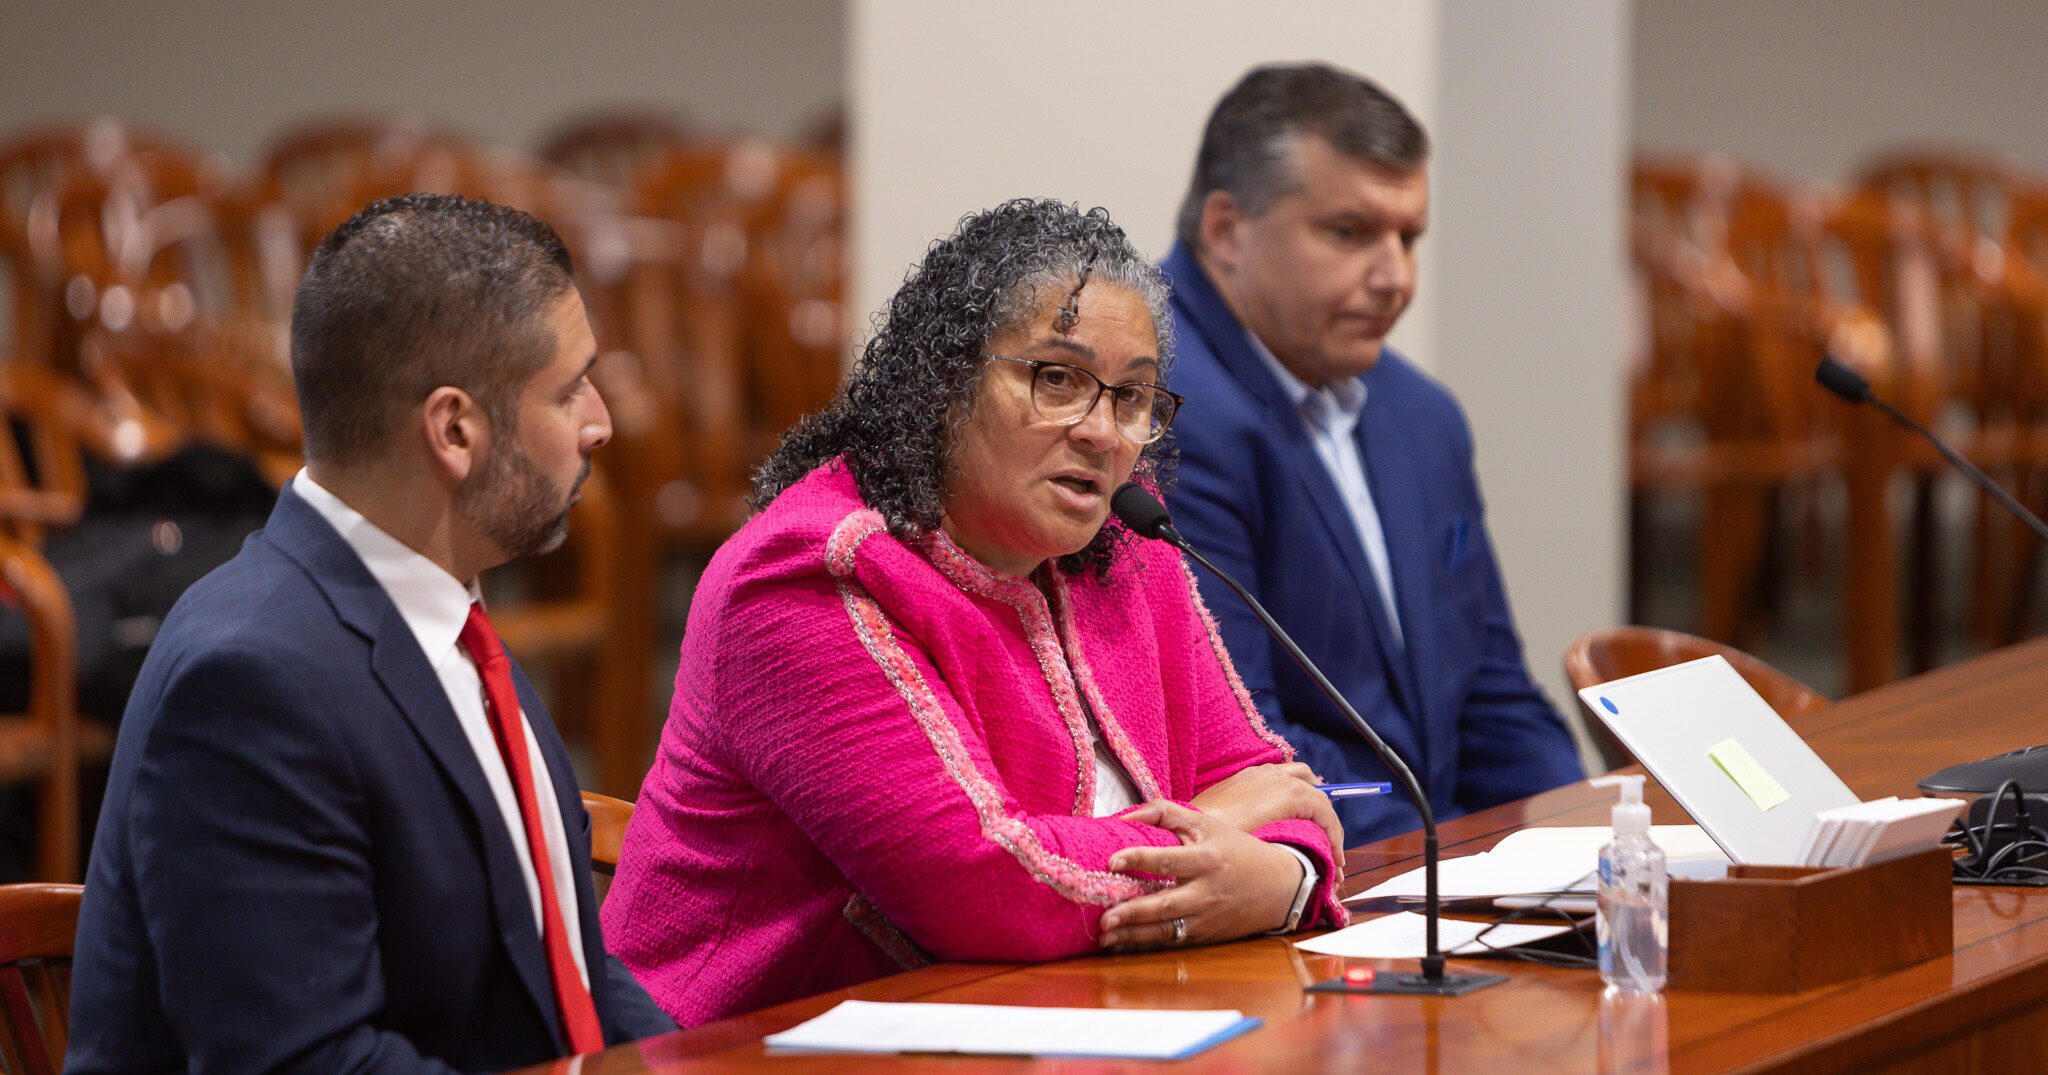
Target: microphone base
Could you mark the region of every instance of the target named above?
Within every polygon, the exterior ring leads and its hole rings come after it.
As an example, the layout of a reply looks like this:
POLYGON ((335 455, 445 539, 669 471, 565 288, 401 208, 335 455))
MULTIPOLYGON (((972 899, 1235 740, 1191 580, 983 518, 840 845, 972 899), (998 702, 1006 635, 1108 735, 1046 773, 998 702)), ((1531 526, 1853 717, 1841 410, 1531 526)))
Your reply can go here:
POLYGON ((1434 979, 1418 972, 1395 973, 1381 971, 1366 981, 1353 981, 1341 976, 1317 982, 1304 988, 1309 992, 1356 994, 1384 994, 1458 996, 1509 981, 1509 976, 1502 974, 1467 973, 1446 974, 1434 979))
POLYGON ((2008 780, 2018 782, 2021 792, 2038 795, 2048 791, 2048 745, 2038 745, 1983 759, 1951 766, 1918 781, 1919 790, 1932 795, 1982 795, 1996 791, 2008 780))

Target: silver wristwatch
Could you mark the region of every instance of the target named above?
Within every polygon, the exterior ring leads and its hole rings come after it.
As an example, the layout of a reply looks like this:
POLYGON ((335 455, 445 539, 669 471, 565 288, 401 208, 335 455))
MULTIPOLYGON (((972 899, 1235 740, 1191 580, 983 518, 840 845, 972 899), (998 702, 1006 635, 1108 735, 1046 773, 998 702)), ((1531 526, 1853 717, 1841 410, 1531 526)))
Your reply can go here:
POLYGON ((1291 904, 1284 925, 1278 932, 1289 933, 1297 930, 1307 910, 1309 902, 1320 881, 1320 876, 1315 863, 1307 853, 1289 844, 1279 843, 1277 846, 1293 855, 1299 862, 1302 868, 1302 878, 1291 904))

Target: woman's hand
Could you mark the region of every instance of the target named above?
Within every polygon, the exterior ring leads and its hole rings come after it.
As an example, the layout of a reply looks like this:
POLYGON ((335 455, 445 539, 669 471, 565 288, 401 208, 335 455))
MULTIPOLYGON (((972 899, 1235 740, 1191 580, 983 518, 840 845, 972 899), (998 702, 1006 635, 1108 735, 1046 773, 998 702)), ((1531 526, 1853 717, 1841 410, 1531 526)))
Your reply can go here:
POLYGON ((1174 886, 1126 901, 1104 912, 1098 929, 1101 947, 1122 950, 1150 949, 1229 940, 1283 927, 1300 883, 1302 870, 1294 856, 1204 812, 1155 799, 1121 815, 1121 819, 1159 826, 1175 833, 1183 841, 1180 847, 1130 847, 1116 853, 1108 861, 1109 869, 1175 878, 1174 886), (1174 921, 1181 920, 1184 927, 1177 932, 1174 921))
POLYGON ((1344 833, 1328 797, 1317 788, 1319 780, 1306 764, 1294 763, 1252 765, 1209 787, 1191 800, 1192 805, 1249 834, 1277 820, 1300 819, 1316 822, 1328 835, 1333 858, 1340 861, 1344 850, 1344 833))

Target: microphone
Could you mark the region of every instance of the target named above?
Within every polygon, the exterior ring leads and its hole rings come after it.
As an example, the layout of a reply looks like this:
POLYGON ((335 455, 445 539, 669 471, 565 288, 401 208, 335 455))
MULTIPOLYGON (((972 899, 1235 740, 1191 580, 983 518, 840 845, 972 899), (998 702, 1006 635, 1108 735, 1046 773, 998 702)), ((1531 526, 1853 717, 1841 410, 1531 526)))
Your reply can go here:
MULTIPOLYGON (((1816 370, 1816 380, 1831 392, 1853 404, 1869 403, 1897 424, 1926 440, 1951 464, 2007 510, 2027 524, 2043 541, 2048 541, 2048 526, 2014 497, 1935 434, 1876 396, 1866 378, 1831 355, 1824 355, 1816 370)), ((1918 781, 1919 790, 1932 794, 1988 794, 2010 779, 2019 783, 2023 790, 2048 791, 2048 743, 1985 759, 1949 766, 1918 781)))
POLYGON ((1874 394, 1866 378, 1831 355, 1823 357, 1816 371, 1816 380, 1836 395, 1851 403, 1867 403, 1879 410, 1895 423, 1914 432, 1931 444, 1946 460, 2014 515, 2024 522, 2044 541, 2048 541, 2048 525, 1973 464, 1956 452, 1937 435, 1897 410, 1874 394))
POLYGON ((1382 760, 1415 803, 1423 820, 1425 872, 1425 949, 1420 974, 1378 974, 1367 983, 1353 984, 1340 977, 1308 987, 1316 991, 1387 993, 1456 996, 1508 980, 1505 974, 1447 973, 1438 942, 1440 907, 1438 880, 1439 846, 1435 820, 1427 796, 1409 766, 1368 724, 1264 608, 1244 587, 1195 549, 1174 529, 1167 509, 1155 494, 1135 482, 1126 482, 1112 496, 1111 511, 1132 534, 1168 542, 1217 577, 1248 606, 1269 633, 1304 670, 1382 760))

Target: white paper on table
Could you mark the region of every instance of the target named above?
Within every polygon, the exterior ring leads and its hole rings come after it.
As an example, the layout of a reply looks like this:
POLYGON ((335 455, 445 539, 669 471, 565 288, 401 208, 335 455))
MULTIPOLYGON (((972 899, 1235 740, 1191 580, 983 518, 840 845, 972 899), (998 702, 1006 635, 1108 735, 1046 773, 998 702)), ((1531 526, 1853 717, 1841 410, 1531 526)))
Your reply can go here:
POLYGON ((1158 1010, 1038 1007, 969 1004, 891 1003, 849 1000, 800 1025, 763 1039, 773 1049, 866 1053, 918 1052, 1092 1058, 1175 1059, 1192 1055, 1262 1024, 1236 1010, 1158 1010))
MULTIPOLYGON (((1396 959, 1421 958, 1425 953, 1425 916, 1407 911, 1373 918, 1330 933, 1314 936, 1296 942, 1296 948, 1314 953, 1346 957, 1396 959)), ((1535 942, 1568 931, 1568 926, 1515 923, 1493 925, 1489 923, 1441 919, 1438 928, 1439 951, 1446 955, 1468 955, 1535 942), (1483 944, 1474 940, 1491 926, 1483 944)))
MULTIPOLYGON (((1589 886, 1597 861, 1588 860, 1484 853, 1439 861, 1439 897, 1444 900, 1489 898, 1498 896, 1551 892, 1589 886)), ((1344 900, 1348 903, 1388 896, 1406 899, 1422 899, 1425 895, 1425 870, 1419 867, 1344 900)))
MULTIPOLYGON (((1552 826, 1521 829, 1503 838, 1491 851, 1439 862, 1439 898, 1453 900, 1545 895, 1558 892, 1593 893, 1599 850, 1613 838, 1610 826, 1552 826)), ((1650 835, 1671 862, 1727 863, 1727 856, 1698 825, 1652 825, 1650 835)), ((1407 902, 1424 900, 1424 870, 1417 868, 1346 899, 1346 904, 1390 895, 1407 902)), ((1580 910, 1578 903, 1557 903, 1560 910, 1580 910)))
MULTIPOLYGON (((1542 826, 1521 829, 1509 834, 1492 848, 1492 853, 1532 857, 1574 858, 1587 863, 1587 869, 1594 869, 1600 848, 1613 839, 1610 826, 1542 826)), ((1699 825, 1652 825, 1649 834, 1652 842, 1665 852, 1668 861, 1728 861, 1725 853, 1699 825)))

